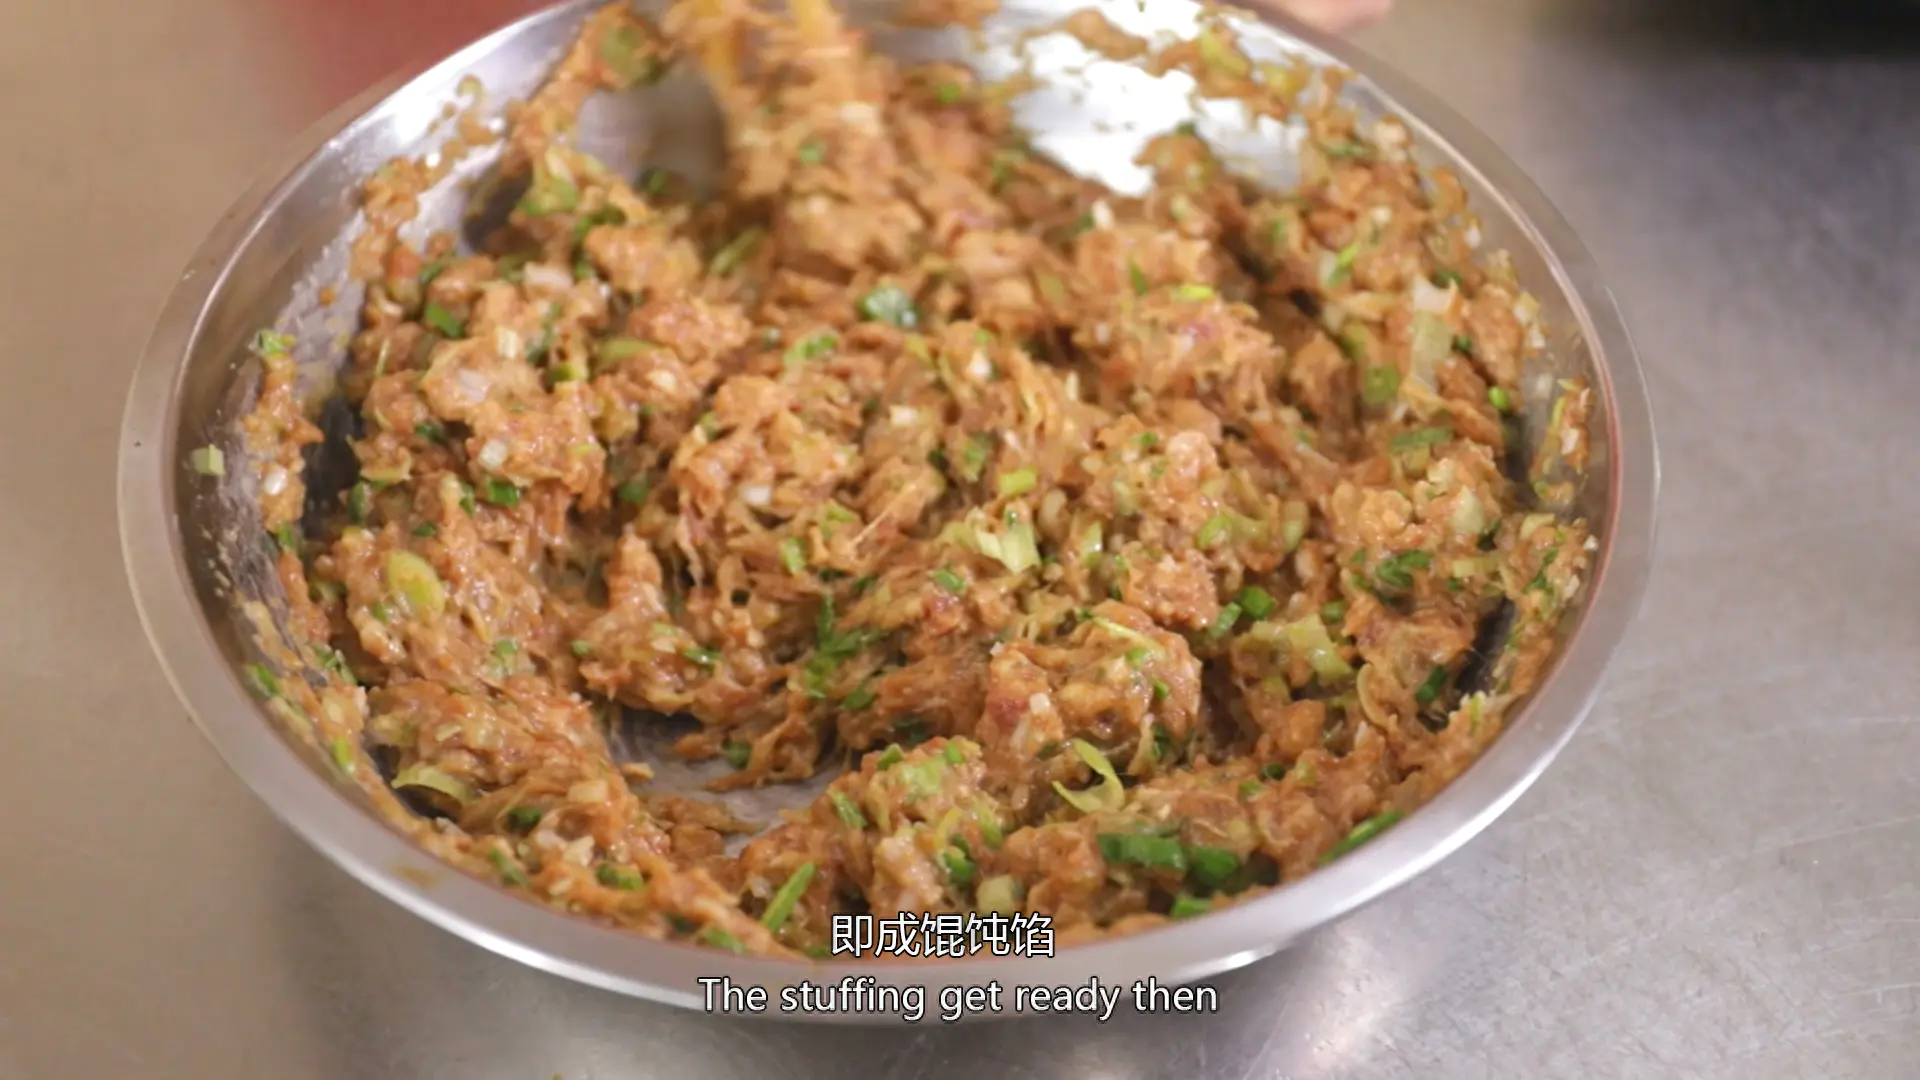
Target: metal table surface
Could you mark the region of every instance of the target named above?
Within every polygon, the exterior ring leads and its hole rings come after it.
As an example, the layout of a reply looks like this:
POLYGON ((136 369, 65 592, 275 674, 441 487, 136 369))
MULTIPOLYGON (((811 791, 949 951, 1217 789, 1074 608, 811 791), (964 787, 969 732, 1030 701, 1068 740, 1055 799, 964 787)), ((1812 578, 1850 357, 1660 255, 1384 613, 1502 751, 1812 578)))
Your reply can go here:
POLYGON ((961 1030, 852 1031, 717 1020, 590 991, 516 966, 428 926, 352 882, 284 830, 196 736, 148 653, 120 574, 111 480, 123 385, 153 317, 194 244, 260 164, 293 133, 394 65, 453 46, 512 14, 514 0, 11 0, 0 7, 0 277, 6 392, 0 395, 0 598, 7 699, 0 781, 0 1077, 548 1080, 713 1076, 1352 1077, 1903 1077, 1920 1073, 1920 616, 1920 488, 1912 484, 1920 331, 1920 48, 1883 28, 1812 42, 1798 29, 1729 33, 1758 19, 1750 0, 1683 23, 1657 0, 1410 0, 1368 43, 1450 97, 1550 191, 1607 268, 1645 352, 1664 440, 1663 536, 1650 597, 1595 714, 1558 764, 1502 821, 1439 869, 1285 955, 1221 980, 1218 1016, 1010 1022, 961 1030))

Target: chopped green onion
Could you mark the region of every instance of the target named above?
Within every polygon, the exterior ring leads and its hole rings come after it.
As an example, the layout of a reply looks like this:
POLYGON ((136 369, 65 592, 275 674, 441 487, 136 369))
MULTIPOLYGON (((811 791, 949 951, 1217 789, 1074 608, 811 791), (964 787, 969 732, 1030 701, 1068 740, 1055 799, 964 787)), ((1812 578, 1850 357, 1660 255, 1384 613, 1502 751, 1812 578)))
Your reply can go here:
POLYGON ((1244 78, 1251 74, 1250 61, 1217 35, 1211 27, 1202 29, 1194 40, 1200 59, 1206 67, 1232 78, 1244 78))
POLYGON ((465 334, 465 321, 451 313, 437 303, 430 301, 425 305, 421 320, 432 329, 448 338, 462 338, 465 334))
POLYGON ((708 269, 710 274, 717 277, 725 277, 729 275, 751 256, 765 235, 764 229, 754 226, 744 230, 727 243, 712 257, 708 269))
POLYGON ((642 170, 637 179, 637 186, 647 194, 657 196, 664 192, 673 178, 669 170, 653 166, 648 166, 642 170))
POLYGON ((897 718, 893 725, 895 736, 911 747, 926 741, 929 736, 925 721, 918 717, 909 715, 897 718))
POLYGON ((1304 654, 1316 676, 1324 682, 1330 683, 1353 677, 1353 668, 1340 654, 1330 637, 1325 623, 1318 618, 1306 617, 1287 624, 1283 631, 1291 647, 1304 654))
POLYGON ((464 481, 456 481, 459 488, 459 505, 462 510, 470 515, 475 512, 474 492, 471 486, 464 481))
POLYGON ((838 790, 829 791, 829 798, 839 818, 847 827, 858 830, 866 829, 868 823, 866 817, 849 796, 838 790))
POLYGON ((716 650, 700 646, 690 646, 682 651, 681 655, 686 659, 704 668, 711 668, 717 665, 722 655, 716 650))
POLYGON ((960 475, 968 482, 977 481, 983 473, 992 449, 992 439, 976 432, 961 448, 960 475))
POLYGON ((1196 546, 1204 550, 1213 548, 1226 538, 1233 529, 1236 517, 1232 514, 1223 512, 1215 514, 1204 523, 1197 534, 1195 540, 1196 546))
POLYGON ((1130 259, 1128 265, 1129 278, 1133 292, 1137 295, 1144 295, 1150 290, 1150 282, 1142 268, 1135 262, 1130 259))
POLYGON ((876 771, 884 771, 899 763, 904 758, 904 753, 898 745, 889 745, 881 754, 876 763, 876 771))
POLYGON ((786 537, 779 544, 779 556, 782 564, 789 574, 799 575, 807 568, 807 561, 803 543, 796 537, 786 537))
POLYGON ((1391 451, 1397 454, 1434 446, 1445 442, 1454 435, 1450 427, 1439 426, 1417 429, 1394 436, 1391 442, 1391 451))
POLYGON ((644 877, 635 869, 610 863, 601 863, 596 870, 596 879, 604 886, 625 891, 637 891, 645 885, 644 877))
POLYGON ((960 85, 949 82, 942 82, 935 87, 935 98, 941 106, 950 106, 956 104, 961 98, 964 91, 960 85))
POLYGON ((1211 910, 1212 905, 1210 900, 1183 895, 1174 900, 1169 910, 1169 917, 1173 919, 1184 919, 1205 914, 1211 910))
POLYGON ((873 704, 877 696, 871 688, 863 684, 843 700, 842 705, 846 709, 856 711, 866 708, 873 704))
POLYGON ((1154 650, 1144 647, 1135 647, 1127 651, 1124 655, 1124 659, 1130 668, 1138 668, 1154 654, 1154 650))
POLYGON ((960 743, 950 741, 943 747, 943 757, 949 765, 957 766, 964 763, 965 753, 960 743))
POLYGON ((1336 253, 1330 267, 1325 275, 1323 283, 1329 287, 1341 285, 1347 280, 1361 250, 1363 242, 1361 239, 1355 239, 1336 253))
POLYGON ((838 337, 830 332, 823 332, 811 336, 796 343, 787 349, 783 355, 783 364, 790 368, 806 361, 817 359, 830 353, 838 346, 838 337))
POLYGON ((1258 586, 1247 586, 1242 588, 1236 598, 1237 604, 1247 615, 1256 620, 1265 618, 1275 610, 1277 603, 1266 590, 1258 586))
POLYGON ((415 525, 411 531, 413 536, 421 538, 432 538, 437 534, 438 526, 432 522, 422 522, 415 525))
POLYGON ((659 59, 645 50, 645 40, 636 26, 622 23, 612 28, 601 37, 597 51, 602 64, 609 74, 613 75, 619 89, 655 81, 665 69, 659 59))
POLYGON ((1390 365, 1383 364, 1369 367, 1362 376, 1362 399, 1368 406, 1379 408, 1392 403, 1398 393, 1401 377, 1398 369, 1390 365))
POLYGON ((735 936, 719 927, 710 926, 703 929, 698 936, 700 941, 713 947, 737 954, 744 954, 746 949, 743 943, 735 936))
POLYGON ((496 848, 487 851, 487 857, 506 884, 517 886, 525 886, 529 883, 523 871, 515 864, 507 853, 496 848))
POLYGON ((1131 864, 1153 869, 1162 869, 1183 872, 1187 869, 1186 852, 1177 839, 1145 833, 1121 833, 1117 834, 1098 834, 1097 840, 1103 859, 1111 864, 1131 864))
POLYGON ((1355 826, 1350 833, 1323 856, 1319 862, 1322 866, 1349 853, 1373 839, 1403 818, 1404 814, 1398 810, 1389 810, 1368 819, 1355 826))
POLYGON ((956 889, 964 890, 972 883, 977 871, 976 864, 966 853, 955 848, 949 848, 941 854, 951 882, 956 889))
POLYGON ((440 424, 432 422, 423 422, 415 426, 414 431, 416 436, 427 442, 439 444, 443 442, 445 437, 445 430, 440 424))
POLYGON ((481 489, 481 496, 487 503, 504 508, 512 508, 518 505, 521 500, 521 490, 509 481, 497 478, 488 478, 481 489))
POLYGON ((520 209, 529 215, 537 217, 570 212, 578 206, 580 191, 564 161, 555 149, 550 148, 535 164, 533 180, 520 203, 520 209))
POLYGON ((761 923, 770 931, 777 933, 790 917, 795 907, 816 874, 816 864, 810 861, 797 868, 771 899, 761 919, 761 923))
POLYGON ((1287 766, 1279 763, 1268 763, 1262 766, 1261 774, 1264 779, 1272 781, 1278 781, 1284 778, 1287 772, 1287 766))
POLYGON ((1202 301, 1215 298, 1218 292, 1212 287, 1204 284, 1184 283, 1177 286, 1174 290, 1174 296, 1178 299, 1186 301, 1202 301))
POLYGON ((537 807, 517 806, 508 810, 505 816, 507 825, 512 831, 523 833, 531 832, 544 817, 544 812, 537 807))
POLYGON ((1460 274, 1450 269, 1442 268, 1434 271, 1431 277, 1432 282, 1438 287, 1442 288, 1457 287, 1464 284, 1464 280, 1460 274))
POLYGON ((280 689, 278 679, 266 665, 257 663, 247 666, 248 677, 258 692, 264 696, 270 698, 278 696, 280 689))
POLYGON ((1038 480, 1036 470, 1030 467, 1026 467, 1002 474, 998 480, 998 489, 1001 496, 1012 497, 1022 495, 1032 491, 1037 485, 1038 480))
POLYGON ((1171 692, 1169 685, 1163 680, 1156 677, 1151 680, 1151 690, 1153 698, 1156 702, 1167 700, 1170 696, 1171 692))
POLYGON ((290 354, 295 345, 295 340, 292 335, 278 332, 270 329, 260 329, 250 341, 250 351, 262 358, 283 357, 290 354))
POLYGON ((1113 766, 1104 753, 1090 743, 1076 737, 1070 744, 1078 756, 1101 780, 1100 786, 1076 792, 1068 789, 1058 781, 1053 781, 1053 788, 1067 803, 1084 813, 1118 810, 1124 803, 1125 790, 1113 766))
POLYGON ((1221 608, 1216 618, 1207 630, 1207 636, 1216 641, 1229 636, 1233 631, 1242 613, 1241 607, 1236 603, 1230 603, 1221 608))
POLYGON ((447 600, 446 590, 433 567, 422 556, 406 551, 394 551, 386 558, 385 569, 388 584, 405 602, 409 610, 416 615, 438 617, 445 611, 447 600))
POLYGON ((476 796, 474 789, 466 782, 433 765, 425 763, 416 763, 400 770, 392 782, 394 787, 416 787, 435 791, 463 805, 472 801, 476 796))
POLYGON ((615 492, 616 498, 621 502, 637 506, 645 503, 650 492, 651 482, 649 478, 643 475, 631 478, 620 485, 615 492))
POLYGON ((225 464, 223 451, 218 446, 208 445, 193 450, 188 457, 190 466, 201 475, 218 477, 225 475, 225 464))
POLYGON ((804 164, 819 164, 825 159, 827 151, 825 143, 817 137, 810 137, 800 144, 796 152, 797 159, 804 164))
POLYGON ((981 881, 976 894, 976 907, 982 911, 1007 915, 1015 914, 1020 910, 1021 896, 1021 886, 1019 880, 1011 875, 998 875, 981 881))
MULTIPOLYGON (((272 534, 279 549, 284 552, 297 554, 300 549, 300 536, 296 529, 290 524, 284 524, 272 530, 272 534)), ((415 535, 420 535, 416 528, 415 535)))
POLYGON ((1500 413, 1509 413, 1512 409, 1512 401, 1510 393, 1504 388, 1496 385, 1488 389, 1488 402, 1500 413))
POLYGON ((958 595, 964 593, 967 583, 963 577, 949 568, 943 567, 934 571, 932 576, 936 584, 944 591, 950 594, 958 595))
POLYGON ((1201 846, 1192 846, 1187 851, 1188 862, 1195 881, 1208 890, 1217 890, 1225 886, 1241 867, 1241 859, 1232 851, 1220 848, 1201 846))
POLYGON ((1431 553, 1416 550, 1398 554, 1383 560, 1375 568, 1374 575, 1376 583, 1381 587, 1394 592, 1406 592, 1413 587, 1412 571, 1429 567, 1432 561, 1431 553))
POLYGON ((602 368, 639 355, 648 349, 654 347, 653 343, 632 337, 613 337, 597 343, 595 347, 595 361, 602 368))
POLYGON ((751 759, 752 747, 750 743, 737 740, 725 740, 721 748, 721 754, 726 761, 736 769, 744 769, 751 759))
POLYGON ((1452 341, 1453 349, 1465 355, 1472 356, 1474 349, 1474 345, 1472 337, 1465 334, 1455 335, 1452 341))
POLYGON ((913 297, 898 286, 888 285, 874 289, 859 301, 859 312, 865 320, 889 323, 902 329, 911 330, 918 327, 920 319, 913 297))
POLYGON ((1347 609, 1347 603, 1342 600, 1333 600, 1321 606, 1319 613, 1321 618, 1328 623, 1337 623, 1344 619, 1347 609))
POLYGON ((1436 665, 1415 693, 1415 701, 1422 706, 1431 705, 1444 690, 1448 676, 1448 670, 1443 666, 1436 665))

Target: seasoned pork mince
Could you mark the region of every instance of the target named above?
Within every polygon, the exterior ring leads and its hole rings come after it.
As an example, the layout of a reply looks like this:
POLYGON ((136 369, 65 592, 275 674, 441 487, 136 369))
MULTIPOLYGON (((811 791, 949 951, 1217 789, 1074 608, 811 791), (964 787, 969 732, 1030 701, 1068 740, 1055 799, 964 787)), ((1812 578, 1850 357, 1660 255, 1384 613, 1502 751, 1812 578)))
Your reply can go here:
MULTIPOLYGON (((680 3, 658 29, 617 5, 595 15, 546 88, 511 112, 503 169, 526 188, 508 222, 477 252, 403 238, 421 191, 448 168, 397 161, 367 184, 368 229, 355 248, 368 299, 341 388, 355 411, 358 476, 317 535, 301 537, 302 450, 322 435, 294 397, 289 338, 259 335, 266 376, 245 440, 307 663, 330 680, 257 670, 261 691, 437 855, 556 905, 642 932, 758 954, 821 955, 833 913, 1027 911, 1048 914, 1064 942, 1194 914, 1310 873, 1412 811, 1471 763, 1548 660, 1554 625, 1580 590, 1592 545, 1583 526, 1542 510, 1556 484, 1505 473, 1523 362, 1542 345, 1534 307, 1503 258, 1473 258, 1475 226, 1453 177, 1416 174, 1396 121, 1363 130, 1324 93, 1338 76, 1250 63, 1224 19, 1160 55, 1087 12, 1065 29, 1101 52, 1195 75, 1202 89, 1307 125, 1300 189, 1280 196, 1238 181, 1190 129, 1161 134, 1143 152, 1157 185, 1142 199, 1107 192, 1026 149, 1009 121, 1009 91, 947 64, 908 70, 871 53, 830 7, 797 1, 786 18, 725 4, 680 3), (697 202, 665 171, 622 178, 569 144, 570 118, 591 93, 652 79, 682 57, 706 73, 725 111, 731 164, 720 198, 697 202), (726 836, 758 830, 709 800, 651 793, 645 766, 615 762, 607 731, 620 715, 695 719, 676 752, 732 766, 720 789, 795 781, 847 763, 822 797, 727 855, 726 836)), ((1544 452, 1583 461, 1587 389, 1568 385, 1544 452)))

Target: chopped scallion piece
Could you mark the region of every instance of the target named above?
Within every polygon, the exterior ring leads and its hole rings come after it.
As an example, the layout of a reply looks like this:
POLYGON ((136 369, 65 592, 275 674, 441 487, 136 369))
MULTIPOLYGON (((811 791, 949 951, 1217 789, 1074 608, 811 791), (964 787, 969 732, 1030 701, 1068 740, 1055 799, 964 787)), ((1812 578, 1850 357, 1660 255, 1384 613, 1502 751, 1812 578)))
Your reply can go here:
POLYGON ((504 508, 515 508, 521 502, 521 490, 509 481, 498 478, 488 478, 481 490, 482 499, 490 504, 504 508))
POLYGON ((801 143, 796 152, 796 158, 803 164, 819 164, 826 158, 827 148, 824 142, 816 137, 810 137, 801 143))
POLYGON ((1341 622, 1345 617, 1347 609, 1346 601, 1336 600, 1322 605, 1319 612, 1321 618, 1329 624, 1341 622))
POLYGON ((1287 772, 1287 766, 1279 763, 1268 763, 1262 766, 1261 774, 1264 779, 1272 781, 1278 781, 1284 778, 1287 772))
POLYGON ((1388 364, 1370 366, 1362 376, 1362 399, 1369 407, 1379 408, 1391 404, 1397 396, 1401 379, 1399 369, 1388 364))
POLYGON ((1177 299, 1188 301, 1202 301, 1215 298, 1218 292, 1212 287, 1204 284, 1184 283, 1177 286, 1174 290, 1174 294, 1177 299))
POLYGON ((1031 492, 1037 485, 1038 479, 1036 469, 1027 467, 1001 474, 998 481, 998 489, 1001 496, 1010 497, 1022 495, 1031 492))
POLYGON ((271 670, 263 664, 256 663, 248 666, 247 671, 250 679, 256 690, 264 696, 270 698, 278 696, 280 689, 278 679, 271 670))
POLYGON ((770 931, 777 933, 785 924, 817 872, 816 864, 810 861, 797 868, 774 895, 762 916, 761 923, 770 931))
POLYGON ((1142 268, 1135 262, 1129 259, 1128 268, 1130 283, 1134 293, 1141 296, 1145 295, 1150 290, 1150 282, 1142 268))
POLYGON ((1442 268, 1434 271, 1430 278, 1437 287, 1446 288, 1461 286, 1464 282, 1461 275, 1455 271, 1446 268, 1442 268))
POLYGON ((1368 819, 1355 826, 1350 833, 1321 858, 1320 865, 1324 865, 1349 853, 1373 839, 1403 818, 1404 814, 1398 810, 1389 810, 1368 819))
POLYGON ((1493 386, 1488 389, 1488 398, 1489 404, 1502 414, 1512 411, 1512 401, 1510 393, 1504 388, 1499 386, 1493 386))
POLYGON ((637 891, 645 885, 644 877, 635 869, 610 863, 602 863, 596 870, 596 879, 605 887, 626 891, 637 891))
POLYGON ((904 758, 904 753, 898 745, 889 745, 880 755, 876 763, 876 771, 884 771, 899 763, 904 758))
POLYGON ((807 564, 806 554, 802 543, 798 538, 788 537, 780 541, 779 548, 779 556, 782 564, 789 574, 798 575, 805 571, 807 564))
POLYGON ((289 355, 296 344, 292 335, 268 329, 261 329, 255 334, 250 343, 250 348, 253 353, 261 358, 282 357, 289 355))
POLYGON ((637 506, 645 503, 650 492, 651 482, 649 478, 643 475, 634 477, 619 485, 615 493, 617 499, 624 503, 637 506))
POLYGON ((1182 919, 1194 917, 1208 913, 1211 909, 1212 905, 1210 900, 1183 895, 1176 898, 1169 909, 1169 919, 1182 919))
POLYGON ((505 816, 509 830, 520 833, 531 832, 543 818, 544 812, 537 807, 517 806, 508 810, 505 816))
POLYGON ((973 860, 964 852, 955 848, 949 848, 942 853, 942 859, 952 885, 957 889, 964 890, 971 884, 976 874, 977 868, 973 860))
POLYGON ((911 330, 918 327, 920 319, 913 297, 898 286, 888 285, 874 289, 859 301, 859 312, 865 320, 889 323, 902 329, 911 330))
POLYGON ((866 829, 868 823, 864 814, 851 798, 841 791, 834 790, 829 792, 829 799, 833 806, 838 817, 847 827, 858 830, 866 829))
POLYGON ((814 360, 831 353, 839 344, 837 336, 830 332, 822 332, 803 339, 787 349, 783 355, 783 364, 789 368, 804 362, 814 360))
POLYGON ((721 754, 734 769, 744 769, 751 759, 752 747, 750 743, 737 740, 726 740, 721 746, 721 754))
POLYGON ((862 685, 844 699, 842 703, 843 707, 849 710, 856 711, 866 708, 873 704, 877 696, 869 686, 862 685))
POLYGON ((1232 532, 1235 522, 1235 516, 1229 513, 1216 513, 1204 523, 1198 532, 1195 539, 1196 546, 1204 550, 1218 546, 1232 532))
POLYGON ((496 848, 487 851, 487 857, 506 884, 516 886, 525 886, 529 883, 523 871, 506 852, 496 848))
POLYGON ((1276 609, 1277 604, 1271 594, 1259 586, 1247 586, 1242 588, 1236 598, 1236 603, 1250 617, 1257 620, 1265 618, 1276 609))
POLYGON ((1207 634, 1210 639, 1217 640, 1223 639, 1232 633, 1242 613, 1241 607, 1236 603, 1229 603, 1221 608, 1216 618, 1208 629, 1207 634))
POLYGON ((708 269, 710 274, 717 277, 725 277, 729 275, 751 256, 765 235, 764 230, 756 225, 743 230, 725 245, 712 257, 708 269))
POLYGON ((1191 846, 1186 853, 1193 878, 1201 886, 1211 891, 1224 887, 1241 868, 1241 859, 1232 851, 1220 848, 1204 846, 1191 846))
POLYGON ((1445 688, 1449 672, 1445 667, 1436 665, 1414 694, 1417 703, 1422 706, 1430 705, 1438 698, 1445 688))
POLYGON ((1394 436, 1391 442, 1391 451, 1397 454, 1438 445, 1445 442, 1452 437, 1453 433, 1450 427, 1439 426, 1417 429, 1394 436))
POLYGON ((191 451, 188 458, 191 469, 202 475, 218 477, 225 475, 225 464, 223 451, 218 446, 208 445, 191 451))
POLYGON ((1406 592, 1413 587, 1412 571, 1431 566, 1432 555, 1424 551, 1410 551, 1397 554, 1381 561, 1375 568, 1374 575, 1377 586, 1393 592, 1406 592))
POLYGON ((718 651, 710 648, 699 646, 690 646, 682 651, 681 655, 686 659, 704 668, 712 668, 716 666, 721 657, 718 651))
POLYGON ((1097 842, 1104 860, 1111 864, 1132 864, 1148 868, 1185 872, 1187 868, 1186 852, 1177 839, 1146 833, 1111 833, 1097 835, 1097 842))
POLYGON ((411 531, 413 536, 421 538, 431 538, 438 534, 438 526, 432 522, 420 522, 413 527, 411 531))
POLYGON ((1151 680, 1151 690, 1153 698, 1156 702, 1168 700, 1171 692, 1169 685, 1163 680, 1156 677, 1151 680))
POLYGON ((457 339, 465 336, 465 321, 445 309, 436 302, 429 301, 425 306, 422 315, 422 322, 445 337, 457 339))
POLYGON ((746 950, 744 944, 732 934, 718 927, 708 926, 699 933, 699 940, 703 943, 736 954, 744 954, 746 950))
POLYGON ((950 594, 957 595, 964 593, 967 583, 965 578, 949 568, 943 567, 934 571, 932 575, 935 582, 942 590, 950 594))
POLYGON ((655 81, 665 69, 659 59, 646 49, 646 41, 637 27, 629 24, 620 24, 611 28, 600 39, 598 53, 602 66, 614 79, 617 89, 655 81))
POLYGON ((427 442, 439 444, 443 442, 445 437, 445 430, 440 424, 432 422, 424 422, 415 426, 415 432, 416 436, 427 442))

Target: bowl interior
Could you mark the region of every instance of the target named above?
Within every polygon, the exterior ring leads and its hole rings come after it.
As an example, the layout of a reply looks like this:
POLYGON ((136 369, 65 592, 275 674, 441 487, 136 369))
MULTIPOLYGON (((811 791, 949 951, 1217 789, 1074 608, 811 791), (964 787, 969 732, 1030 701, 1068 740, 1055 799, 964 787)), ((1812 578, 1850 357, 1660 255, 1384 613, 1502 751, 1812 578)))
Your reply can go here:
MULTIPOLYGON (((190 272, 181 290, 194 303, 176 337, 158 339, 147 364, 165 364, 166 401, 130 408, 130 439, 136 412, 155 418, 157 443, 139 448, 155 470, 122 482, 157 484, 164 513, 146 517, 124 509, 129 548, 166 547, 183 576, 198 641, 158 645, 171 670, 180 648, 214 654, 237 690, 241 668, 263 656, 260 641, 280 631, 284 605, 259 520, 252 470, 231 468, 217 484, 190 471, 187 450, 212 443, 238 460, 235 421, 249 407, 259 373, 246 343, 263 326, 295 334, 305 386, 324 398, 357 324, 362 291, 346 274, 348 248, 359 227, 358 184, 391 157, 433 154, 450 135, 449 113, 481 96, 478 113, 499 124, 505 104, 533 92, 596 3, 577 0, 516 23, 379 97, 223 228, 236 241, 190 272)), ((1298 57, 1362 70, 1341 92, 1366 118, 1392 113, 1412 129, 1416 160, 1456 171, 1482 224, 1483 250, 1505 250, 1540 307, 1548 345, 1528 376, 1527 447, 1538 441, 1558 380, 1580 377, 1594 387, 1590 463, 1566 512, 1586 519, 1599 541, 1592 586, 1562 628, 1568 642, 1584 634, 1596 599, 1621 594, 1626 608, 1606 621, 1561 705, 1547 718, 1540 701, 1566 673, 1550 672, 1545 690, 1515 712, 1494 751, 1516 759, 1478 790, 1442 793, 1457 806, 1448 825, 1382 842, 1336 869, 1349 882, 1342 901, 1301 897, 1293 885, 1242 907, 1351 907, 1434 860, 1504 806, 1570 734, 1637 596, 1651 520, 1652 448, 1635 362, 1603 289, 1586 279, 1585 254, 1513 167, 1425 95, 1301 32, 1247 19, 1242 43, 1255 60, 1298 57)), ((1298 131, 1269 119, 1251 122, 1236 103, 1194 100, 1192 79, 1102 59, 1063 34, 1030 35, 1084 5, 1084 0, 1022 0, 1007 5, 981 35, 894 29, 888 23, 889 3, 854 3, 850 11, 871 29, 877 49, 906 59, 963 59, 991 78, 1024 70, 1038 77, 1037 88, 1017 101, 1017 117, 1040 149, 1071 169, 1129 193, 1144 189, 1148 176, 1133 160, 1148 138, 1192 121, 1233 166, 1270 184, 1287 185, 1295 173, 1298 131)), ((678 71, 656 86, 596 98, 583 115, 578 135, 584 147, 623 173, 658 164, 697 179, 714 177, 721 160, 716 112, 695 75, 678 71)), ((459 228, 471 189, 498 155, 494 146, 473 152, 424 199, 414 233, 459 228)), ((1178 0, 1103 6, 1116 24, 1145 36, 1192 34, 1200 7, 1178 0)), ((353 474, 342 423, 325 423, 330 437, 311 462, 313 499, 332 499, 353 474)), ((816 794, 812 785, 730 795, 735 812, 761 821, 816 794)), ((665 788, 697 786, 709 773, 677 764, 636 728, 623 751, 656 763, 665 788)), ((270 727, 316 778, 333 778, 323 751, 256 708, 244 722, 270 727)), ((1289 923, 1308 926, 1338 911, 1307 911, 1299 920, 1267 919, 1268 939, 1233 963, 1283 943, 1289 923)), ((1473 789, 1485 759, 1453 785, 1473 789)), ((150 630, 156 620, 135 567, 150 630)), ((1215 949, 1216 969, 1233 950, 1215 949)))

